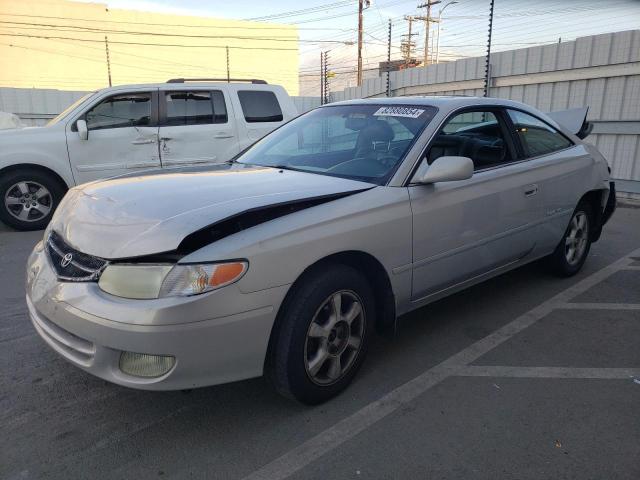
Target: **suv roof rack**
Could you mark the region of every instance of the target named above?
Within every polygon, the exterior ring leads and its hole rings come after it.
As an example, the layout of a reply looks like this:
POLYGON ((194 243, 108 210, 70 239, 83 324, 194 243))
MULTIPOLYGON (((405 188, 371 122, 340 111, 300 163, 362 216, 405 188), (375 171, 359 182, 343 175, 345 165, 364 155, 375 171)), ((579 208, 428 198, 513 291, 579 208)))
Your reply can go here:
POLYGON ((174 78, 169 80, 165 83, 175 83, 198 82, 228 82, 226 83, 235 82, 249 82, 253 84, 267 84, 266 80, 256 79, 227 78, 174 78))

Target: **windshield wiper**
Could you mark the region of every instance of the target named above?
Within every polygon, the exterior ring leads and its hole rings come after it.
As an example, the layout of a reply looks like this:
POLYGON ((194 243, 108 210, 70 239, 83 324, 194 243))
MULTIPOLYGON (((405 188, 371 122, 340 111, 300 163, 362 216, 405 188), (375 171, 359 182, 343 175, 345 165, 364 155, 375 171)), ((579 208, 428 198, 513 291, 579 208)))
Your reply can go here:
POLYGON ((287 165, 281 164, 282 165, 275 164, 277 165, 262 165, 268 167, 285 170, 297 171, 301 171, 305 172, 306 170, 290 166, 291 165, 287 165))

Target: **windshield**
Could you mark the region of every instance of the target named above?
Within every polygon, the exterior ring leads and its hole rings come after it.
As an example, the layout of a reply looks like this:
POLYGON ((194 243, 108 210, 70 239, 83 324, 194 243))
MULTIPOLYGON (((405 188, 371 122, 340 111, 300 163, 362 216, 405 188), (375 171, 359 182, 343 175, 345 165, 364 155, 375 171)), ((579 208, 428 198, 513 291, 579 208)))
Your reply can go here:
POLYGON ((46 125, 48 126, 53 125, 57 123, 66 116, 66 115, 91 96, 92 96, 96 93, 95 91, 84 95, 68 107, 55 117, 50 120, 46 125))
POLYGON ((380 185, 386 183, 402 160, 414 141, 433 117, 438 109, 431 106, 366 104, 323 107, 312 111, 295 119, 264 138, 238 157, 238 163, 285 168, 364 181, 380 185))

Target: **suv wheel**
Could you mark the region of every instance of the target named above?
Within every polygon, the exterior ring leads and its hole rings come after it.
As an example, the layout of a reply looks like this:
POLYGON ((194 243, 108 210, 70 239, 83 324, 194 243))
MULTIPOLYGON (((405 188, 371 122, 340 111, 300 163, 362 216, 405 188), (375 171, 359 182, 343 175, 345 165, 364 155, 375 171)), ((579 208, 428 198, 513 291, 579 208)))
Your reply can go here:
POLYGON ((291 294, 283 310, 280 322, 271 349, 271 357, 267 372, 278 392, 307 404, 321 403, 335 396, 347 387, 357 372, 364 359, 375 318, 375 311, 372 291, 365 277, 355 269, 344 265, 336 265, 308 274, 291 294))
POLYGON ((588 255, 591 246, 592 224, 593 216, 591 206, 586 202, 581 202, 574 212, 564 235, 553 254, 550 257, 550 262, 553 269, 558 275, 567 277, 575 275, 582 267, 588 255))
POLYGON ((45 228, 52 216, 55 209, 64 195, 64 189, 54 177, 44 172, 26 169, 13 171, 0 176, 0 220, 10 226, 19 230, 39 230, 45 228))

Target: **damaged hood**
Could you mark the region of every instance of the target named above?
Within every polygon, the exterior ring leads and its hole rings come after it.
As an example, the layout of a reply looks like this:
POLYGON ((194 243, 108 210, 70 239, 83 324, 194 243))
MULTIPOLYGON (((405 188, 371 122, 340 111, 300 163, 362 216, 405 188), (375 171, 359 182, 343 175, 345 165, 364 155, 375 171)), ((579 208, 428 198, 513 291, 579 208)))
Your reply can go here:
POLYGON ((75 187, 68 192, 54 215, 50 227, 63 236, 70 245, 82 252, 108 259, 126 258, 173 251, 187 235, 230 217, 267 206, 359 191, 372 188, 372 184, 318 174, 239 164, 225 164, 206 169, 163 170, 153 174, 125 176, 75 187))

